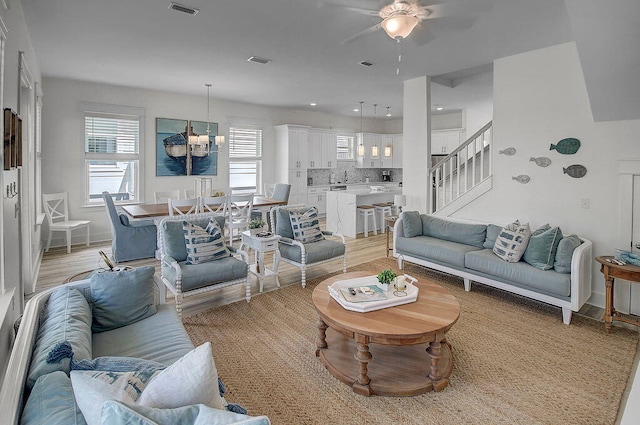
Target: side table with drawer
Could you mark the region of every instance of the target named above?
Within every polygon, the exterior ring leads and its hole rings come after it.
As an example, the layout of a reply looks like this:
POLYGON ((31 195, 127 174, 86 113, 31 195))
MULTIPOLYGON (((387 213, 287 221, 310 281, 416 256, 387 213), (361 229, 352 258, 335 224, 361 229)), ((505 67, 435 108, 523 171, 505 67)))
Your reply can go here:
POLYGON ((280 259, 280 252, 278 247, 279 235, 274 235, 263 237, 252 235, 250 230, 242 232, 242 241, 239 249, 247 247, 252 248, 255 252, 255 263, 249 266, 249 271, 257 277, 259 282, 259 291, 263 291, 264 278, 270 276, 274 276, 277 286, 280 287, 280 284, 277 272, 280 259), (268 252, 274 252, 273 264, 271 269, 264 264, 264 254, 268 252))

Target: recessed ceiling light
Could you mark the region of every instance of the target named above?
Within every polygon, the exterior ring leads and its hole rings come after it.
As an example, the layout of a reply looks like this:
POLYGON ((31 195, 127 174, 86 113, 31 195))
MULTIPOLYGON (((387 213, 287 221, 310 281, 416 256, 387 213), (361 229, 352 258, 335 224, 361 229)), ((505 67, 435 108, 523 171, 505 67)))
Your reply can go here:
POLYGON ((444 107, 440 106, 436 106, 435 108, 437 111, 441 111, 444 110, 444 107))
POLYGON ((311 101, 310 106, 317 106, 317 103, 316 102, 312 102, 311 101))
POLYGON ((354 112, 358 112, 361 110, 358 108, 354 108, 353 110, 354 112))

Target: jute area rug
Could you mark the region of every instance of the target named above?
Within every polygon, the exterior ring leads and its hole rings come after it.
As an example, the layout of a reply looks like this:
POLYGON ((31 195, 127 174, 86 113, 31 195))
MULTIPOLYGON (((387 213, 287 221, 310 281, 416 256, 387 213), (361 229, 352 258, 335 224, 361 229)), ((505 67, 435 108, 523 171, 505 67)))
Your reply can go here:
MULTIPOLYGON (((184 325, 196 346, 211 340, 218 372, 227 386, 226 400, 245 406, 251 415, 268 415, 274 425, 289 424, 613 424, 632 365, 637 345, 638 332, 615 326, 608 336, 601 322, 575 314, 569 326, 562 324, 560 309, 476 284, 469 293, 464 291, 461 279, 407 264, 404 272, 421 279, 435 281, 456 296, 462 307, 459 320, 448 333, 455 364, 448 385, 444 390, 411 397, 365 397, 353 393, 351 388, 334 378, 315 356, 317 330, 315 324, 317 316, 311 301, 312 289, 327 276, 309 281, 305 290, 298 284, 253 297, 249 304, 243 301, 199 313, 184 319, 184 325)), ((386 267, 398 270, 394 259, 383 259, 353 267, 349 271, 364 270, 379 271, 386 267)))

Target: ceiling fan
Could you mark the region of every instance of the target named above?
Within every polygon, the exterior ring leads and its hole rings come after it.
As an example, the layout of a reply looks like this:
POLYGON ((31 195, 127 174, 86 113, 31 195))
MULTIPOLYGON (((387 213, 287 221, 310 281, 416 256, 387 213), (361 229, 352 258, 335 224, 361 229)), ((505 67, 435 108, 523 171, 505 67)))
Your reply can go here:
MULTIPOLYGON (((341 44, 350 43, 362 37, 376 32, 382 28, 392 39, 401 40, 412 34, 411 38, 419 45, 425 44, 436 37, 420 25, 422 21, 457 15, 461 12, 473 12, 487 5, 488 0, 464 1, 425 5, 420 4, 420 0, 394 0, 391 4, 384 5, 380 10, 376 10, 340 5, 344 9, 366 15, 382 18, 382 21, 342 41, 341 44)), ((455 27, 467 26, 473 22, 459 16, 455 27)))

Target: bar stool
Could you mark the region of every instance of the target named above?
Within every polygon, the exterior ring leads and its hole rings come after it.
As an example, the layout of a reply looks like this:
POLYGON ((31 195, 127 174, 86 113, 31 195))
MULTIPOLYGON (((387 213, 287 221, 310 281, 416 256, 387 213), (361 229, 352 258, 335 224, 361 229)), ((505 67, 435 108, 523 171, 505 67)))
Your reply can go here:
MULTIPOLYGON (((380 222, 383 223, 385 222, 385 217, 393 215, 392 214, 392 204, 390 203, 374 203, 373 206, 375 210, 375 213, 380 215, 380 222)), ((386 226, 382 224, 382 233, 386 233, 386 226)))
POLYGON ((357 207, 357 211, 358 215, 362 215, 363 217, 364 233, 364 237, 368 237, 368 218, 371 217, 373 225, 373 234, 377 236, 377 229, 375 213, 375 208, 370 205, 361 205, 357 207))

